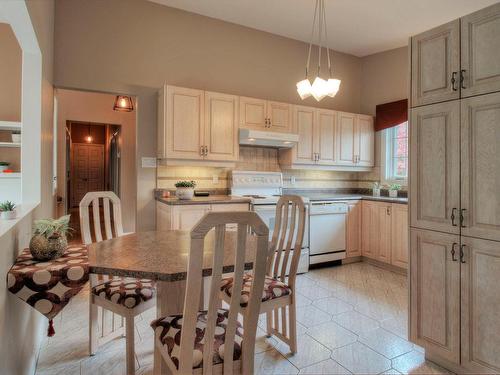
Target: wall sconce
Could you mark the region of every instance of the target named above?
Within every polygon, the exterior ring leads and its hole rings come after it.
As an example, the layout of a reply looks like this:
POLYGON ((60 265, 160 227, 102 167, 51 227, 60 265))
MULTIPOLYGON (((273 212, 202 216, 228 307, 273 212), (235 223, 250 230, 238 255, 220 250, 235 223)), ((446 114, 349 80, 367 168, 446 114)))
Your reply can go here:
POLYGON ((127 96, 117 95, 115 99, 113 110, 118 111, 126 112, 130 112, 134 109, 133 105, 133 101, 131 97, 127 96))

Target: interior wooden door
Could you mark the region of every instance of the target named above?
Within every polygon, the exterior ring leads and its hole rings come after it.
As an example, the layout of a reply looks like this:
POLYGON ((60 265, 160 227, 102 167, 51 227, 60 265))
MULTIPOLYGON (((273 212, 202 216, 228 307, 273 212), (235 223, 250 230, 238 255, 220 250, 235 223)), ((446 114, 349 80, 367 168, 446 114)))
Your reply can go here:
POLYGON ((425 348, 427 354, 433 354, 456 364, 460 362, 460 265, 459 254, 460 236, 449 234, 411 228, 410 273, 410 340, 425 348))
POLYGON ((349 201, 348 204, 347 225, 346 248, 346 257, 352 257, 361 256, 361 223, 362 207, 361 201, 349 201))
POLYGON ((267 116, 269 120, 270 124, 269 130, 276 132, 281 132, 290 133, 292 130, 292 112, 291 105, 287 103, 283 103, 270 101, 267 101, 267 116))
POLYGON ((240 106, 240 110, 239 114, 240 118, 240 127, 258 130, 268 130, 266 122, 267 116, 267 103, 265 100, 253 98, 245 97, 239 97, 240 106))
POLYGON ((391 239, 391 264, 406 269, 408 264, 409 232, 408 223, 408 212, 407 205, 403 204, 392 204, 391 218, 392 222, 391 239))
POLYGON ((391 232, 392 222, 391 218, 392 212, 392 207, 390 203, 375 202, 377 203, 378 223, 378 228, 376 228, 378 233, 374 233, 374 241, 378 241, 378 246, 377 259, 382 262, 387 263, 391 263, 391 232))
POLYGON ((86 144, 72 143, 72 150, 71 183, 71 202, 73 207, 77 207, 85 194, 91 191, 104 191, 104 145, 90 144, 86 144))
POLYGON ((411 91, 412 95, 411 102, 412 107, 435 103, 459 98, 460 77, 460 22, 458 19, 446 24, 425 32, 413 37, 411 43, 412 47, 411 56, 411 91))
POLYGON ((500 3, 496 4, 461 18, 461 66, 463 78, 461 96, 464 97, 500 91, 500 3))
POLYGON ((205 92, 205 131, 204 142, 208 149, 208 154, 205 159, 210 160, 237 161, 239 154, 238 131, 238 97, 236 96, 211 92, 205 92))
POLYGON ((461 267, 461 309, 462 365, 471 369, 475 373, 500 373, 500 294, 498 290, 498 282, 500 278, 500 243, 486 240, 463 237, 462 240, 464 255, 461 267))
POLYGON ((461 156, 462 206, 464 219, 462 234, 468 236, 500 241, 500 128, 500 93, 462 99, 461 156))
POLYGON ((167 126, 166 137, 167 144, 166 157, 176 159, 203 159, 201 149, 204 139, 204 92, 201 90, 197 90, 172 86, 167 86, 166 109, 167 114, 166 118, 167 126))
POLYGON ((354 154, 357 155, 356 165, 369 167, 374 166, 375 162, 374 129, 374 122, 372 116, 361 115, 357 115, 357 118, 355 130, 355 144, 354 154))
POLYGON ((299 106, 294 106, 293 111, 294 128, 299 137, 300 140, 296 146, 294 146, 295 158, 295 163, 302 164, 310 164, 314 163, 314 140, 316 136, 317 129, 316 122, 315 109, 311 107, 299 106))
POLYGON ((411 227, 434 230, 457 234, 460 233, 459 219, 460 209, 460 101, 453 101, 411 109, 410 140, 410 187, 411 227))
POLYGON ((338 117, 338 126, 337 147, 338 151, 337 164, 340 165, 354 166, 355 145, 355 129, 356 115, 351 113, 339 112, 338 117))
POLYGON ((337 134, 336 130, 337 120, 337 112, 329 110, 318 109, 317 112, 317 136, 315 140, 317 153, 319 154, 319 159, 318 163, 328 165, 334 164, 336 160, 336 148, 337 144, 336 139, 337 134))

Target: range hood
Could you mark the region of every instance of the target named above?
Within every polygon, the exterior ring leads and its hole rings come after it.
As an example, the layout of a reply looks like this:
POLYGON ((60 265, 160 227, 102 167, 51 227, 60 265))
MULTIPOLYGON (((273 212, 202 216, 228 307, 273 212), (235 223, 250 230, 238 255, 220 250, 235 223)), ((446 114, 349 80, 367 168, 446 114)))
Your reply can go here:
POLYGON ((298 142, 299 138, 298 134, 275 132, 263 131, 247 129, 239 129, 239 144, 244 145, 263 146, 267 147, 284 148, 291 148, 298 142))

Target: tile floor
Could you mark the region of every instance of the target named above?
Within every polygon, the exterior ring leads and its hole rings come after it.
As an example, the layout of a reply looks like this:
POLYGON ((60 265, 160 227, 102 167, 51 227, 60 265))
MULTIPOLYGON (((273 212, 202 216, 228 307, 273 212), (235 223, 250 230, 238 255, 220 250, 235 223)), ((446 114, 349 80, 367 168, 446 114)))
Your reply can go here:
MULTIPOLYGON (((422 349, 407 341, 407 278, 362 262, 338 267, 317 269, 298 277, 298 354, 291 356, 288 347, 276 339, 264 337, 265 317, 260 318, 255 360, 255 372, 259 374, 397 374, 401 373, 440 374, 448 372, 430 362, 425 361, 422 349)), ((98 354, 92 357, 87 356, 88 335, 88 289, 76 296, 55 320, 56 335, 46 340, 39 354, 37 370, 38 375, 73 374, 113 374, 120 375, 125 373, 125 339, 119 338, 100 348, 98 354)), ((136 318, 136 360, 137 374, 152 374, 153 360, 153 332, 148 325, 156 313, 153 309, 136 318)))

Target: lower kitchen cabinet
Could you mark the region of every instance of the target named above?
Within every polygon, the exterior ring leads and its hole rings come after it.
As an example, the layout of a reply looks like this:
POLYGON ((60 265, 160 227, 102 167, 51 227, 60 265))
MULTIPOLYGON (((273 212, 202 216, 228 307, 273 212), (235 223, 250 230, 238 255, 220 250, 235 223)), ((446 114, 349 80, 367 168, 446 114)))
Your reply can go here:
POLYGON ((346 242, 346 258, 361 256, 361 224, 362 206, 361 201, 349 201, 348 204, 347 225, 346 242))
POLYGON ((408 227, 408 206, 403 204, 392 204, 391 219, 392 222, 391 227, 391 263, 396 266, 406 269, 408 264, 408 256, 409 240, 408 236, 409 232, 408 227))

